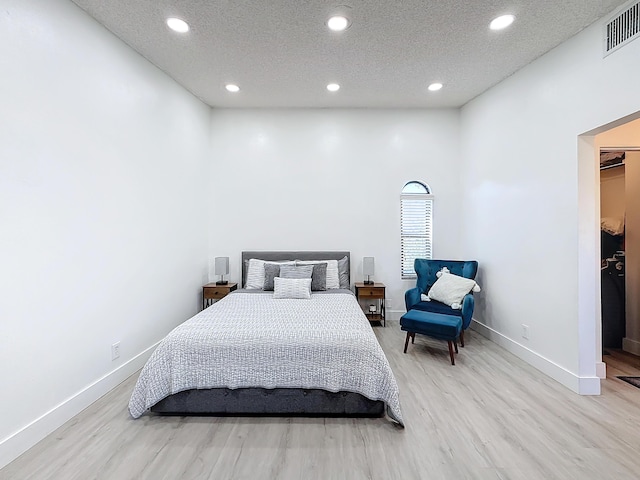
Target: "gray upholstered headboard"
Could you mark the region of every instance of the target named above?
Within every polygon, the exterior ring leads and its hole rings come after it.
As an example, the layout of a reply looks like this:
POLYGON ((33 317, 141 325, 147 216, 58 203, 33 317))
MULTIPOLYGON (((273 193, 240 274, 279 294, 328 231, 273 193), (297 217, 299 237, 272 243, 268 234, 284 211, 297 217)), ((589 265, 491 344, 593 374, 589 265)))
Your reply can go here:
POLYGON ((300 260, 340 260, 346 256, 349 260, 349 267, 348 272, 350 277, 350 252, 346 251, 243 251, 241 260, 242 262, 242 287, 244 287, 247 273, 247 260, 252 258, 269 261, 300 260))

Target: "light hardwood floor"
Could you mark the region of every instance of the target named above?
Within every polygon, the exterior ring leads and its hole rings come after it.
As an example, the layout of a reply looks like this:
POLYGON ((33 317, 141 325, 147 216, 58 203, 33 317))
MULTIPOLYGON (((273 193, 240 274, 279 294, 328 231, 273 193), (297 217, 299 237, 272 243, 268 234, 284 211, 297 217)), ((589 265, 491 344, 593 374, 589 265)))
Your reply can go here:
MULTIPOLYGON (((402 353, 404 337, 396 322, 389 322, 386 328, 374 328, 391 364, 399 384, 406 429, 398 429, 387 419, 208 417, 159 417, 146 415, 135 421, 127 413, 127 401, 137 376, 129 379, 0 471, 0 479, 336 479, 563 479, 640 479, 640 390, 613 377, 603 381, 603 395, 595 397, 578 396, 474 332, 470 332, 454 366, 450 366, 446 344, 418 336, 406 355, 402 353)), ((609 366, 609 374, 640 375, 640 363, 604 358, 618 364, 609 366)))

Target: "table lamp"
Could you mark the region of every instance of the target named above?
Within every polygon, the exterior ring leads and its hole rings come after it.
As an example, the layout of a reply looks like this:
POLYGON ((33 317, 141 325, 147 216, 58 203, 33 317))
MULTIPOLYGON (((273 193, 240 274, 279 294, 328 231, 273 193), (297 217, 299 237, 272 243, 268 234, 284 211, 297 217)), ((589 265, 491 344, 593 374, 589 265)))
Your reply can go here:
POLYGON ((363 274, 368 278, 363 283, 367 285, 371 285, 375 283, 369 278, 374 275, 374 257, 363 257, 363 274))
POLYGON ((229 257, 215 257, 215 275, 220 275, 220 280, 216 281, 216 285, 226 285, 229 283, 224 280, 224 275, 229 274, 229 257))

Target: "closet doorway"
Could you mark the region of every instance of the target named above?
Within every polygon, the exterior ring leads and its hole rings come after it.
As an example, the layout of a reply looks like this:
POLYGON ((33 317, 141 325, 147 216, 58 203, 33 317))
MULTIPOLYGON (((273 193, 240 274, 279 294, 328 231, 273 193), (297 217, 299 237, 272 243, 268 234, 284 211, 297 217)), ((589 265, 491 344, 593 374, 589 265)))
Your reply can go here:
POLYGON ((619 375, 640 376, 640 120, 636 120, 597 135, 596 142, 600 151, 600 231, 602 347, 602 360, 607 366, 607 377, 611 378, 619 375))

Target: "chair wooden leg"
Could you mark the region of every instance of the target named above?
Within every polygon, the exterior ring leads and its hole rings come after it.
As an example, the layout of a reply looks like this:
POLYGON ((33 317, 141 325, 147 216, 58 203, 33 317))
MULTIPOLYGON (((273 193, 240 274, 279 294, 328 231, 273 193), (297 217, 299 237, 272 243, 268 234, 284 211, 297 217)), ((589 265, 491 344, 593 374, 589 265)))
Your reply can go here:
POLYGON ((409 340, 411 333, 409 332, 407 332, 404 348, 404 352, 406 355, 409 340))
POLYGON ((458 348, 457 341, 456 340, 452 341, 454 342, 455 352, 456 354, 460 353, 458 352, 458 348))
POLYGON ((463 347, 464 347, 464 330, 461 330, 459 338, 460 338, 460 346, 463 347))
POLYGON ((412 339, 412 344, 416 343, 415 342, 415 333, 414 331, 411 335, 412 339))
POLYGON ((455 365, 455 361, 453 348, 452 341, 449 340, 448 342, 448 346, 450 355, 451 363, 453 365, 455 365))

